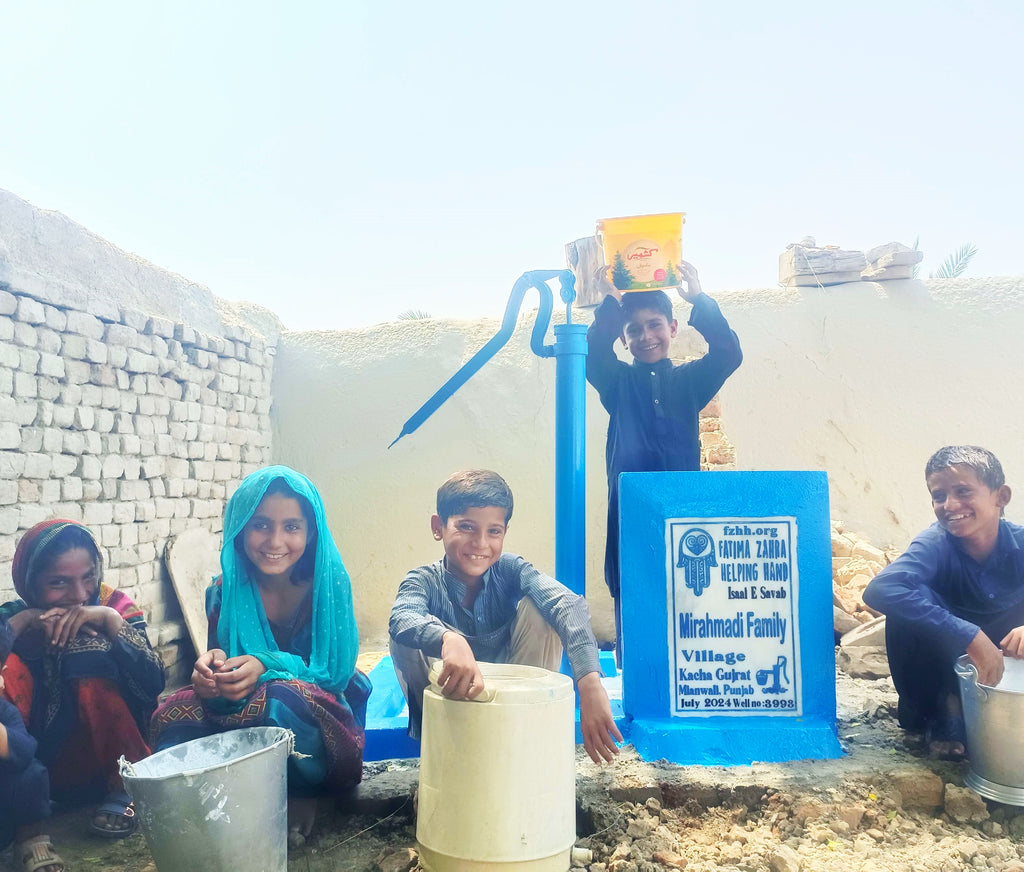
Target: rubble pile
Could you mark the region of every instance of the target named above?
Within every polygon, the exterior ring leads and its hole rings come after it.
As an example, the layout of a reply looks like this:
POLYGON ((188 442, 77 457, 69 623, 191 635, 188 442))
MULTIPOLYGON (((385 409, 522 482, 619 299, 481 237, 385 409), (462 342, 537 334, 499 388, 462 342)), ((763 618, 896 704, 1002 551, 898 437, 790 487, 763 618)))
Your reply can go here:
POLYGON ((863 601, 863 592, 869 581, 885 566, 898 556, 900 552, 892 549, 884 550, 877 547, 861 535, 844 530, 842 522, 833 519, 831 533, 834 613, 834 627, 837 633, 843 634, 878 617, 878 613, 870 609, 863 601))
POLYGON ((833 611, 834 631, 839 643, 837 654, 837 665, 853 677, 875 679, 889 676, 889 671, 885 646, 885 620, 863 602, 863 592, 870 580, 900 553, 895 550, 881 550, 862 536, 844 530, 841 522, 833 520, 832 527, 833 611))
POLYGON ((640 802, 623 801, 604 813, 605 830, 577 841, 572 868, 594 872, 706 872, 727 868, 751 872, 847 872, 852 869, 868 872, 944 872, 967 868, 1013 872, 1024 871, 1024 814, 1011 807, 995 805, 991 809, 978 795, 926 770, 911 768, 872 780, 853 778, 813 791, 796 793, 770 787, 755 797, 744 790, 711 807, 692 797, 679 806, 652 797, 640 802))

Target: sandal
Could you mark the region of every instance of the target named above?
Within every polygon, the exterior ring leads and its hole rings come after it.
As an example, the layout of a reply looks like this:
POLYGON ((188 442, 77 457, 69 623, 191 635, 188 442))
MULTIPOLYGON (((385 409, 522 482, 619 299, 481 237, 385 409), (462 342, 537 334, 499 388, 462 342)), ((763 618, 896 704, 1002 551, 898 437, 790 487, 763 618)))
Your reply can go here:
POLYGON ((96 811, 90 826, 92 832, 104 838, 113 839, 119 839, 128 837, 136 831, 138 824, 131 798, 127 791, 109 793, 104 802, 96 811), (113 828, 96 823, 96 818, 101 815, 108 815, 122 818, 125 823, 121 828, 113 828))
POLYGON ((53 849, 53 845, 48 835, 39 835, 23 841, 17 846, 16 855, 20 860, 22 872, 37 872, 44 869, 49 869, 53 872, 66 872, 66 865, 53 849))

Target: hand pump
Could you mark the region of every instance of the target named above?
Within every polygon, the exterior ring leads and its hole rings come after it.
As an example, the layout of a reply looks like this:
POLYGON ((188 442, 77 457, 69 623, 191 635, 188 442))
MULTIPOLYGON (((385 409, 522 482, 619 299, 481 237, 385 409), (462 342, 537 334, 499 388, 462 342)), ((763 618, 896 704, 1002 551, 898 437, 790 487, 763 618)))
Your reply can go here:
POLYGON ((555 498, 555 577, 577 594, 585 595, 585 399, 586 325, 572 323, 572 303, 576 297, 574 276, 570 270, 535 270, 526 272, 513 285, 499 331, 411 416, 389 448, 405 435, 410 435, 505 345, 513 333, 525 294, 531 287, 539 291, 540 303, 531 336, 531 348, 538 357, 556 357, 555 498), (557 278, 560 284, 560 296, 566 307, 566 323, 554 325, 555 344, 546 346, 543 342, 553 310, 553 293, 547 282, 557 278))

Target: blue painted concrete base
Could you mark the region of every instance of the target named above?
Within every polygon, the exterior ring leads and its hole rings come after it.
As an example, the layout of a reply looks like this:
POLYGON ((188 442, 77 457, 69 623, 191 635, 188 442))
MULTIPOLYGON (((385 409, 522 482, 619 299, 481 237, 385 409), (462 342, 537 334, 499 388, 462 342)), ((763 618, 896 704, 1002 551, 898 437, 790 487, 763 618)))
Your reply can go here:
POLYGON ((407 736, 408 709, 390 657, 386 655, 368 674, 372 684, 372 691, 368 701, 365 735, 364 761, 420 757, 420 743, 407 736))
MULTIPOLYGON (((364 761, 407 758, 418 758, 420 754, 420 743, 407 736, 408 709, 390 657, 385 656, 369 674, 373 687, 368 703, 365 736, 364 761)), ((601 652, 601 667, 606 677, 605 682, 611 698, 612 713, 620 730, 625 732, 626 722, 621 703, 621 684, 618 679, 612 652, 601 652)), ((579 725, 579 711, 576 707, 576 742, 582 743, 579 725)))
POLYGON ((679 764, 730 765, 839 757, 843 754, 837 737, 831 555, 827 475, 820 471, 622 473, 620 480, 620 528, 624 681, 623 703, 632 720, 628 736, 644 759, 664 758, 679 764))
POLYGON ((778 718, 744 718, 740 724, 735 719, 710 717, 680 720, 676 718, 632 720, 623 734, 645 761, 664 759, 680 765, 745 765, 755 762, 782 762, 803 759, 832 759, 841 757, 843 753, 832 724, 800 718, 782 727, 778 718))

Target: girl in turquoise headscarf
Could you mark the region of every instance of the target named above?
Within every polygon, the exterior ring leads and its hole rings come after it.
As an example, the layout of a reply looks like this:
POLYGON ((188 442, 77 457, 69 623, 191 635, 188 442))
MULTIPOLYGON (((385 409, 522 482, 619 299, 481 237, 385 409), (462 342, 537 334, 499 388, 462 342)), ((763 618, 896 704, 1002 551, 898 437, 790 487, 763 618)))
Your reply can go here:
POLYGON ((366 701, 371 687, 367 678, 354 668, 359 646, 349 578, 330 533, 319 493, 306 477, 285 466, 271 466, 245 477, 226 507, 220 575, 207 591, 208 650, 197 658, 190 686, 169 697, 153 716, 153 731, 156 750, 225 730, 254 726, 283 726, 295 732, 295 750, 306 756, 289 758, 288 781, 291 832, 308 836, 315 816, 315 796, 324 790, 344 790, 361 781, 366 701))

